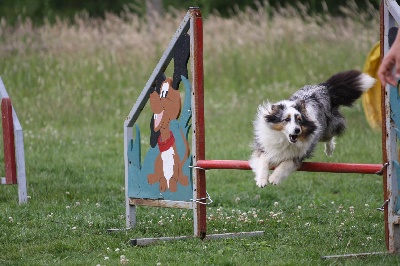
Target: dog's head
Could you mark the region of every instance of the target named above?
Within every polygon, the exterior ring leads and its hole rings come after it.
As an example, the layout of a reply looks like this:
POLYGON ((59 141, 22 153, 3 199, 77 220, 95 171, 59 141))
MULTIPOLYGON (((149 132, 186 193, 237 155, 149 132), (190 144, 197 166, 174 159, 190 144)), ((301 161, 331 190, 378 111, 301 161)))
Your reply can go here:
POLYGON ((154 114, 153 120, 154 122, 154 131, 158 131, 162 128, 165 129, 169 128, 170 121, 178 118, 181 110, 181 99, 180 95, 178 91, 172 88, 172 78, 167 78, 161 85, 159 95, 155 90, 150 97, 150 102, 151 108, 154 114))
POLYGON ((300 140, 303 141, 307 139, 309 135, 313 133, 316 129, 316 124, 311 120, 309 118, 307 114, 306 103, 302 100, 298 101, 284 101, 274 104, 267 104, 267 111, 264 117, 265 120, 271 129, 282 132, 287 138, 290 143, 295 143, 300 140))

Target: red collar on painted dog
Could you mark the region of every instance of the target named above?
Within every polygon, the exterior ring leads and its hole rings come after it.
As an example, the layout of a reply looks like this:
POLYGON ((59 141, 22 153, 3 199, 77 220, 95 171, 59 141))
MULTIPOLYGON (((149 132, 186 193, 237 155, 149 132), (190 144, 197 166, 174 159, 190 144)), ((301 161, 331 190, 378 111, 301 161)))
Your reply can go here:
POLYGON ((170 148, 172 147, 175 142, 175 139, 172 132, 170 130, 170 136, 166 141, 162 142, 161 139, 161 134, 158 139, 158 144, 160 152, 162 152, 166 151, 170 148))

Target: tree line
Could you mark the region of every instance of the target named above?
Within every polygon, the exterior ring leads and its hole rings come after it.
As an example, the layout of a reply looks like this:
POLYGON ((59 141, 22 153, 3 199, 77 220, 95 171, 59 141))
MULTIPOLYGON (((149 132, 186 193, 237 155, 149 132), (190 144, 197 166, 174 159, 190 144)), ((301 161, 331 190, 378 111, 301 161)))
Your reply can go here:
MULTIPOLYGON (((0 17, 6 19, 9 24, 13 24, 29 17, 35 25, 39 25, 45 21, 54 22, 57 16, 62 19, 71 19, 79 12, 86 12, 90 17, 99 18, 103 18, 106 12, 118 14, 127 10, 142 16, 148 14, 150 7, 160 12, 167 12, 171 8, 185 10, 192 6, 200 7, 204 16, 206 16, 210 13, 216 11, 222 16, 229 16, 242 9, 248 7, 255 8, 260 5, 253 0, 154 0, 67 0, 0 0, 0 17)), ((347 4, 349 0, 327 0, 323 1, 317 0, 270 0, 268 1, 258 1, 261 5, 268 2, 271 8, 288 5, 295 5, 300 2, 304 5, 308 6, 310 13, 316 13, 325 12, 322 2, 325 3, 330 13, 334 15, 340 15, 339 7, 347 4)), ((366 0, 354 0, 359 7, 366 6, 366 0)), ((380 0, 368 0, 374 7, 379 8, 380 0)))

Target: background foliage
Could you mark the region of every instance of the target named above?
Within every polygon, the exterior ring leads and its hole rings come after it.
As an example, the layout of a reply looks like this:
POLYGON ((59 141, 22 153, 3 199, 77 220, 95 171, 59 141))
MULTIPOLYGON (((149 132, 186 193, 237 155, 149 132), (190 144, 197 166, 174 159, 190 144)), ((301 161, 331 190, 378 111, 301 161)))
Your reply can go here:
MULTIPOLYGON (((71 0, 67 1, 59 0, 2 0, 0 3, 0 17, 4 17, 11 25, 22 19, 30 18, 36 24, 41 24, 45 19, 53 23, 57 17, 73 19, 76 13, 85 11, 91 17, 97 17, 104 18, 105 12, 110 12, 115 14, 119 14, 123 11, 129 10, 143 16, 146 14, 146 0, 87 0, 83 1, 79 0, 71 0)), ((234 0, 236 1, 224 0, 161 0, 164 9, 168 9, 172 8, 185 10, 189 7, 193 6, 197 6, 202 9, 203 15, 207 16, 211 12, 215 11, 224 16, 228 16, 238 12, 238 10, 242 10, 246 7, 256 8, 258 4, 253 0, 234 0)), ((301 1, 302 4, 308 6, 309 13, 315 13, 326 12, 326 7, 330 13, 336 15, 340 14, 339 7, 344 5, 349 1, 343 0, 326 0, 324 1, 310 0, 301 1)), ((261 1, 264 5, 268 3, 270 7, 275 8, 288 5, 293 7, 300 1, 288 0, 271 0, 267 1, 261 1)), ((366 7, 366 0, 356 0, 357 5, 361 7, 366 7)), ((369 1, 375 8, 379 7, 380 0, 371 0, 369 1)))

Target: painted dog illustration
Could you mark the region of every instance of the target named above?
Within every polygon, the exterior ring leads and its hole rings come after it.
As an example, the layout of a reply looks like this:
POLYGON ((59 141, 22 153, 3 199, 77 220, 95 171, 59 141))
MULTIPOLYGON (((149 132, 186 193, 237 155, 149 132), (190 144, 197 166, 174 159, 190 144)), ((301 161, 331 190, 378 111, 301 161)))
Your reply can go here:
POLYGON ((152 120, 155 132, 159 132, 157 142, 160 152, 155 161, 154 174, 148 174, 148 183, 153 184, 159 181, 160 191, 164 192, 168 189, 172 192, 177 191, 177 182, 184 186, 188 186, 188 177, 183 174, 182 167, 189 155, 189 145, 182 131, 180 131, 185 144, 185 153, 181 161, 177 151, 175 138, 170 128, 170 121, 178 119, 181 109, 181 99, 179 91, 172 88, 172 78, 168 78, 162 83, 159 94, 157 91, 152 92, 150 96, 150 105, 155 117, 152 120))
MULTIPOLYGON (((176 192, 178 183, 184 186, 189 185, 189 177, 183 174, 182 168, 185 162, 190 156, 189 146, 186 135, 179 129, 181 136, 174 136, 170 127, 171 121, 178 119, 181 109, 181 97, 179 91, 179 84, 184 76, 187 80, 188 74, 187 65, 190 53, 190 35, 184 34, 178 38, 174 52, 174 69, 173 78, 165 78, 164 73, 159 73, 156 78, 156 84, 155 89, 150 95, 150 103, 151 109, 154 114, 151 119, 150 126, 152 133, 150 139, 150 144, 153 148, 158 145, 160 152, 155 161, 154 168, 154 173, 147 176, 149 185, 159 182, 160 191, 163 192, 168 189, 172 192, 176 192), (175 138, 182 138, 185 152, 182 158, 179 156, 177 147, 178 143, 175 138)), ((182 145, 182 141, 179 141, 180 145, 182 145)))

